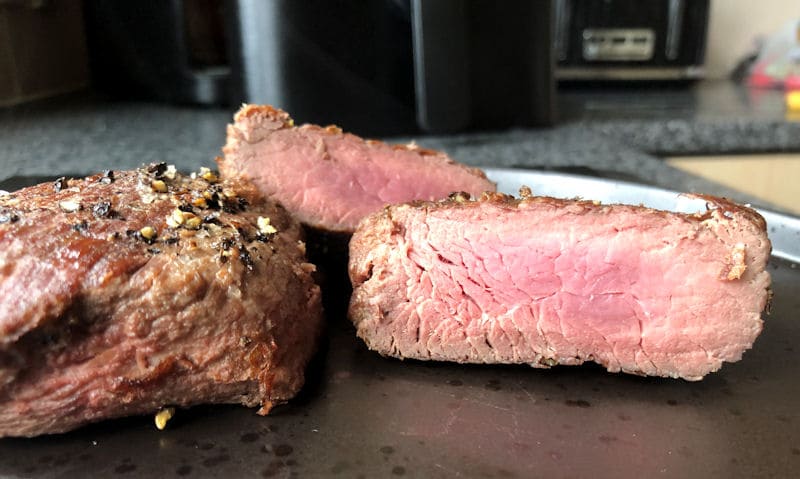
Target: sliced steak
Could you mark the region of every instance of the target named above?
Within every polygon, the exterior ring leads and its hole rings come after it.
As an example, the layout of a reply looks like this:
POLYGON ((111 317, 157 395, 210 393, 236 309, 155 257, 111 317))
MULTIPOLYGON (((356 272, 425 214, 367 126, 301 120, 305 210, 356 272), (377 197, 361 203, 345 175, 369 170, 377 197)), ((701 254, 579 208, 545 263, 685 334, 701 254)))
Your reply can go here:
POLYGON ((234 123, 229 125, 223 158, 217 158, 222 176, 249 178, 270 198, 278 201, 306 225, 328 231, 351 233, 362 218, 387 204, 418 200, 438 200, 455 191, 466 191, 477 196, 485 191, 495 191, 495 185, 479 170, 456 163, 445 154, 409 145, 391 145, 378 141, 366 140, 343 132, 335 126, 324 127, 308 125, 297 127, 286 112, 268 106, 246 105, 235 116, 234 123))
POLYGON ((439 203, 423 202, 390 206, 364 220, 351 240, 349 272, 354 289, 348 314, 368 347, 390 357, 470 363, 524 363, 539 367, 595 361, 611 371, 698 380, 724 363, 738 361, 762 330, 761 313, 768 302, 770 278, 765 268, 771 249, 763 218, 752 210, 718 198, 704 197, 711 209, 699 214, 680 214, 627 205, 601 205, 593 202, 525 196, 519 200, 500 194, 486 194, 477 202, 460 195, 439 203))
POLYGON ((250 184, 238 181, 220 182, 207 169, 194 178, 182 176, 164 165, 39 185, 0 197, 0 436, 29 436, 66 431, 101 419, 153 412, 164 406, 186 406, 202 403, 236 403, 260 407, 261 415, 293 396, 304 383, 304 370, 314 350, 321 325, 320 291, 312 279, 313 265, 306 263, 300 227, 283 208, 263 198, 250 184))

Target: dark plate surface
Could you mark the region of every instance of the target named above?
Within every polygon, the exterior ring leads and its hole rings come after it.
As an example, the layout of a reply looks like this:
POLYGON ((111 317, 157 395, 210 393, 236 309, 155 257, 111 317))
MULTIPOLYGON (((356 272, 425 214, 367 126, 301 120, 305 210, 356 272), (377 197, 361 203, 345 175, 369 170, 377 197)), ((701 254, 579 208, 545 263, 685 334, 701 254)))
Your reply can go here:
MULTIPOLYGON (((800 467, 800 321, 800 272, 795 264, 775 258, 768 267, 773 278, 774 300, 771 314, 765 317, 765 330, 741 362, 727 365, 701 382, 693 382, 612 374, 592 365, 538 370, 522 366, 467 366, 386 359, 368 351, 340 311, 330 311, 328 339, 310 370, 311 377, 301 396, 264 418, 243 407, 207 406, 179 411, 166 430, 157 432, 150 416, 102 422, 67 434, 29 439, 0 439, 0 477, 377 477, 796 477, 800 467)), ((0 189, 14 189, 6 181, 0 189)))

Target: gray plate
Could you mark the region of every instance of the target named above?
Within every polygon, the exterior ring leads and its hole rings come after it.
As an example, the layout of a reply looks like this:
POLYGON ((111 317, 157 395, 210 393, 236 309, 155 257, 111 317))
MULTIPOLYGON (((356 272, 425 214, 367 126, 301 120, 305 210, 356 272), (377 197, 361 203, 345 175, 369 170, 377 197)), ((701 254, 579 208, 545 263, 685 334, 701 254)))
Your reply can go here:
MULTIPOLYGON (((330 313, 328 341, 310 370, 311 377, 300 398, 263 418, 243 407, 201 407, 179 411, 166 431, 156 431, 151 416, 109 421, 58 436, 0 440, 0 475, 6 477, 438 477, 795 477, 800 469, 800 382, 796 370, 800 357, 800 274, 794 263, 776 258, 769 266, 775 294, 772 314, 766 318, 765 330, 741 362, 725 366, 699 383, 613 374, 591 365, 538 370, 522 366, 467 366, 386 359, 367 351, 341 312, 330 313)), ((563 181, 547 173, 490 171, 490 175, 510 192, 524 182, 540 193, 552 193, 532 180, 539 178, 547 185, 563 181)), ((614 200, 580 184, 573 190, 565 182, 562 195, 614 200)), ((606 180, 574 179, 600 185, 606 180)))

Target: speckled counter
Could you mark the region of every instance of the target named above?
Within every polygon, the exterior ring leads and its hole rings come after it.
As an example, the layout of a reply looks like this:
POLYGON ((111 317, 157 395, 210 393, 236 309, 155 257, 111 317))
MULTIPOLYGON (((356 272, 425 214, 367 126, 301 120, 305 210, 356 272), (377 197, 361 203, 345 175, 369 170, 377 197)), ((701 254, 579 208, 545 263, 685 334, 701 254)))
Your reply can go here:
MULTIPOLYGON (((800 151, 800 124, 783 120, 782 97, 774 92, 747 92, 726 83, 702 84, 690 89, 649 90, 566 90, 561 92, 560 119, 555 127, 544 129, 514 129, 509 131, 438 136, 415 135, 388 139, 400 142, 415 141, 423 146, 444 149, 459 161, 478 166, 509 166, 525 168, 563 169, 633 180, 684 191, 699 191, 732 197, 740 201, 758 204, 755 199, 677 170, 659 160, 659 156, 697 154, 800 151)), ((109 102, 79 96, 34 104, 0 111, 0 179, 16 176, 87 173, 106 168, 134 168, 145 162, 166 161, 186 170, 212 164, 224 141, 225 125, 230 121, 233 110, 196 108, 145 103, 109 102)))

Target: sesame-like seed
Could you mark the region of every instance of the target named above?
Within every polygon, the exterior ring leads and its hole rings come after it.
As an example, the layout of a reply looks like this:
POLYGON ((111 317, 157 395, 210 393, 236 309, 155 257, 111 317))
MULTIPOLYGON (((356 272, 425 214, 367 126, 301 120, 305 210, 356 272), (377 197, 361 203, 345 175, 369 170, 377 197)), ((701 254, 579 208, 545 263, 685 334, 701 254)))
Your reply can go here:
POLYGON ((177 170, 175 166, 176 165, 170 164, 169 166, 168 164, 163 176, 170 180, 174 180, 177 174, 177 170))
POLYGON ((278 230, 270 223, 270 217, 265 217, 259 216, 257 220, 257 225, 260 232, 265 235, 277 233, 278 230))
POLYGON ((207 167, 201 167, 198 176, 203 179, 210 183, 214 183, 218 181, 218 176, 207 167))
POLYGON ((152 241, 157 235, 157 232, 153 227, 149 226, 145 226, 139 230, 139 232, 142 238, 148 241, 152 241))
POLYGON ((167 407, 158 411, 154 418, 155 424, 158 430, 163 430, 166 426, 167 422, 174 416, 175 412, 175 407, 167 407))
POLYGON ((182 226, 188 229, 199 229, 203 221, 200 217, 191 212, 186 211, 180 207, 178 207, 172 211, 172 213, 166 218, 166 222, 169 227, 176 228, 182 226))
POLYGON ((151 188, 155 191, 160 193, 164 193, 168 191, 168 189, 166 183, 162 180, 158 179, 151 182, 151 188))
POLYGON ((201 218, 189 213, 185 214, 187 215, 191 215, 191 217, 187 218, 185 222, 184 226, 189 229, 199 229, 202 223, 202 219, 201 218))
POLYGON ((183 224, 185 220, 184 212, 177 208, 175 208, 167 218, 166 222, 169 226, 174 228, 179 226, 183 224))
POLYGON ((62 211, 70 213, 78 211, 81 207, 80 203, 72 200, 65 200, 58 203, 59 207, 62 211))
POLYGON ((211 183, 218 181, 218 179, 217 175, 211 172, 205 174, 204 175, 203 173, 202 178, 211 183))

